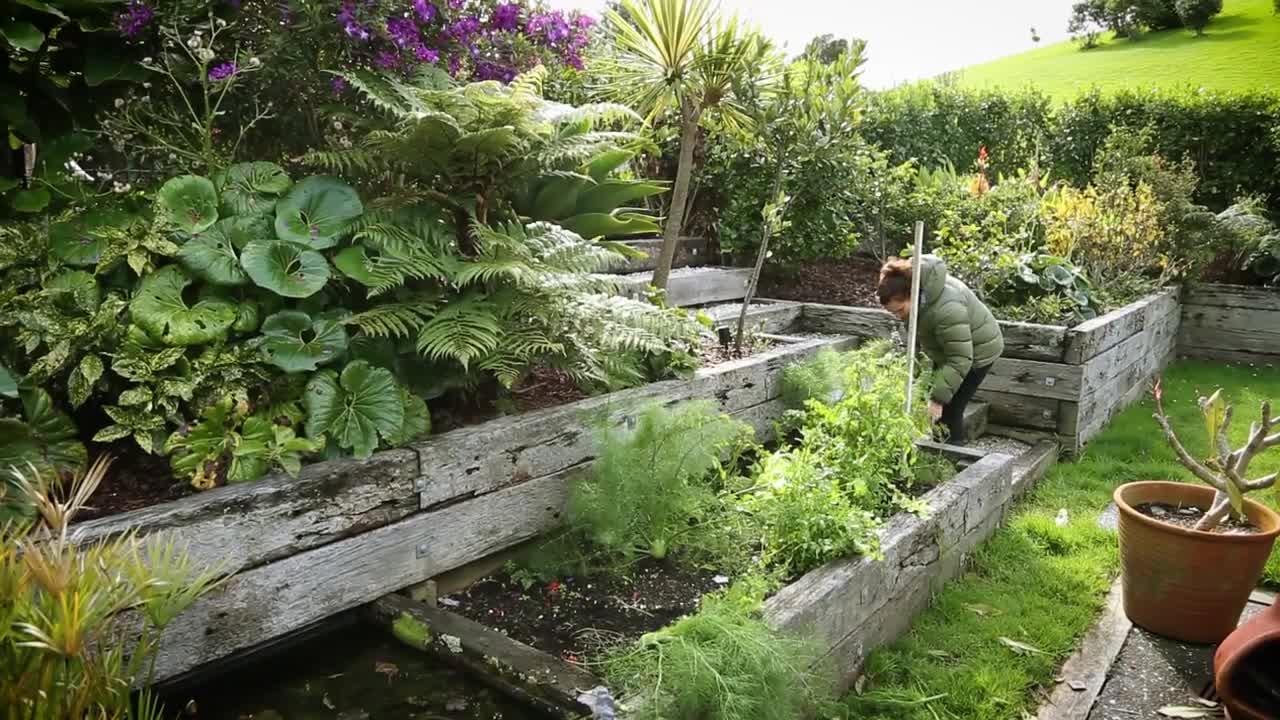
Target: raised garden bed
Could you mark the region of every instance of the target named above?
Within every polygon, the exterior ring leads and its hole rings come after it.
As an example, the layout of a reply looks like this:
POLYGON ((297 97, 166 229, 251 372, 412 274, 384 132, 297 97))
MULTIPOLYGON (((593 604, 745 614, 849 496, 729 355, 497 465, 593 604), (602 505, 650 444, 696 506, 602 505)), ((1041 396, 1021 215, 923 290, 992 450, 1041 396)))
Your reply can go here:
MULTIPOLYGON (((931 592, 960 571, 966 554, 994 532, 1011 501, 1033 483, 1056 458, 1056 446, 1047 442, 1015 458, 1006 454, 956 450, 942 446, 939 450, 971 464, 923 496, 929 512, 923 517, 900 512, 881 530, 883 561, 858 557, 830 562, 788 584, 768 599, 763 612, 770 627, 815 639, 836 668, 840 687, 848 687, 869 651, 904 632, 912 617, 927 604, 931 592)), ((433 629, 422 647, 448 659, 494 673, 520 692, 536 694, 540 702, 558 706, 566 718, 583 709, 576 702, 583 692, 600 684, 578 661, 579 652, 592 650, 595 643, 617 643, 664 626, 680 611, 689 612, 698 593, 731 580, 710 574, 675 578, 694 584, 686 592, 670 595, 673 607, 654 607, 651 602, 674 584, 657 579, 662 573, 643 567, 625 588, 597 578, 576 580, 582 587, 551 586, 531 589, 528 616, 497 618, 482 605, 457 611, 391 596, 376 603, 372 612, 386 623, 408 615, 433 629), (634 597, 604 597, 641 586, 649 586, 634 597), (618 609, 630 606, 633 610, 624 619, 618 609), (581 629, 605 631, 595 638, 581 629), (600 598, 594 604, 583 598, 600 598)), ((520 592, 509 578, 481 582, 464 594, 446 599, 448 607, 474 602, 511 606, 499 594, 520 592)))
MULTIPOLYGON (((1119 411, 1140 397, 1153 377, 1175 356, 1182 314, 1178 290, 1171 287, 1082 324, 1071 327, 1001 321, 1006 350, 986 380, 977 398, 989 403, 990 432, 1026 439, 1057 436, 1065 452, 1076 453, 1119 411)), ((821 328, 862 338, 886 337, 896 332, 905 335, 905 328, 884 310, 830 305, 806 304, 800 325, 805 328, 821 328)))
POLYGON ((1280 363, 1280 289, 1216 284, 1207 284, 1187 288, 1182 301, 1182 323, 1178 342, 1180 354, 1192 358, 1275 366, 1280 363))
POLYGON ((849 338, 783 340, 760 354, 697 371, 691 379, 664 382, 446 432, 409 448, 379 453, 366 461, 340 460, 305 467, 297 480, 279 475, 77 525, 81 543, 133 530, 145 534, 165 530, 188 547, 195 566, 215 566, 236 575, 205 597, 168 629, 157 662, 156 679, 165 679, 246 650, 356 606, 469 563, 536 536, 558 524, 564 501, 566 478, 590 464, 592 449, 583 418, 600 414, 621 423, 638 404, 708 398, 767 437, 783 410, 779 381, 783 367, 827 347, 849 347, 856 341, 849 338))

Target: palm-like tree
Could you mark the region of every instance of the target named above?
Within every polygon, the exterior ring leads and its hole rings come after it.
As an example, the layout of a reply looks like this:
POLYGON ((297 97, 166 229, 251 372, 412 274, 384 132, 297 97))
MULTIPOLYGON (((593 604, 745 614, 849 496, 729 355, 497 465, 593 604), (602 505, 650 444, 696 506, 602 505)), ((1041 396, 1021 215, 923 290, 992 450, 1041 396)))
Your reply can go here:
POLYGON ((745 80, 767 82, 767 77, 745 78, 753 69, 766 66, 756 60, 772 54, 769 42, 734 18, 718 20, 713 0, 621 0, 622 13, 610 9, 606 14, 614 51, 601 62, 602 75, 607 81, 607 92, 616 100, 642 112, 649 122, 671 113, 678 117, 680 130, 680 150, 668 217, 664 224, 662 248, 652 282, 656 287, 665 288, 684 221, 699 123, 708 111, 718 111, 729 125, 747 121, 735 102, 734 92, 745 80))

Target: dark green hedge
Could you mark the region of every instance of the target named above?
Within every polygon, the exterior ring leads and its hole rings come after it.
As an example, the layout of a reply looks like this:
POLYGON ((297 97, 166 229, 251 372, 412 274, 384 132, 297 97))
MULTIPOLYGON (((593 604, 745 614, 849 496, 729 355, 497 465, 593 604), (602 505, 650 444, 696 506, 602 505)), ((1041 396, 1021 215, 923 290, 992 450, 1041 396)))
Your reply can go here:
POLYGON ((1086 94, 1067 104, 1055 106, 1048 97, 1035 91, 974 90, 943 83, 926 83, 870 95, 864 121, 864 137, 885 149, 895 163, 915 158, 927 167, 948 161, 961 171, 971 171, 980 146, 988 147, 992 171, 1009 174, 1037 159, 1055 177, 1082 184, 1088 180, 1095 153, 1113 126, 1136 128, 1150 125, 1156 132, 1162 154, 1175 159, 1188 154, 1196 163, 1201 180, 1198 201, 1220 210, 1241 192, 1266 195, 1272 208, 1280 207, 1280 94, 1272 92, 1223 93, 1189 89, 1178 91, 1132 91, 1086 94))

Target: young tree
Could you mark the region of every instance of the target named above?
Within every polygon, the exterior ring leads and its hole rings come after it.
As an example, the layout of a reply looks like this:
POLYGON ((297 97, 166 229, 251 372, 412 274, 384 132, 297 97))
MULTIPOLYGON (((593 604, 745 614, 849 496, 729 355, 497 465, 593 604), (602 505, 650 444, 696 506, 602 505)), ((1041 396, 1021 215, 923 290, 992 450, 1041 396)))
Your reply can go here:
POLYGON ((773 161, 773 176, 770 194, 762 211, 761 237, 754 266, 737 323, 735 349, 740 353, 744 338, 746 317, 769 253, 769 241, 787 227, 786 215, 794 197, 786 186, 789 175, 809 160, 828 151, 834 146, 853 141, 860 125, 862 90, 859 80, 864 58, 865 41, 854 40, 845 51, 825 63, 813 44, 806 55, 786 67, 779 83, 756 85, 758 92, 751 96, 749 87, 742 93, 754 121, 749 138, 755 142, 759 151, 773 161))
POLYGON ((1176 0, 1136 0, 1135 4, 1138 22, 1144 27, 1154 30, 1161 30, 1179 28, 1183 24, 1176 7, 1176 0))
POLYGON ((1209 23, 1213 17, 1222 12, 1223 6, 1223 0, 1176 0, 1176 8, 1179 16, 1182 20, 1183 25, 1194 30, 1197 36, 1204 35, 1204 29, 1209 23))
POLYGON ((1083 49, 1089 49, 1097 46, 1098 37, 1106 26, 1106 9, 1104 0, 1082 0, 1073 4, 1068 29, 1074 39, 1080 42, 1083 49))
POLYGON ((731 127, 740 116, 733 93, 753 60, 768 46, 760 35, 733 19, 723 21, 716 19, 711 0, 622 0, 623 12, 609 10, 606 14, 614 51, 599 62, 606 83, 606 93, 618 101, 642 112, 650 123, 673 115, 679 124, 679 154, 668 216, 663 227, 663 242, 652 284, 665 289, 684 222, 699 126, 707 112, 717 111, 731 127))

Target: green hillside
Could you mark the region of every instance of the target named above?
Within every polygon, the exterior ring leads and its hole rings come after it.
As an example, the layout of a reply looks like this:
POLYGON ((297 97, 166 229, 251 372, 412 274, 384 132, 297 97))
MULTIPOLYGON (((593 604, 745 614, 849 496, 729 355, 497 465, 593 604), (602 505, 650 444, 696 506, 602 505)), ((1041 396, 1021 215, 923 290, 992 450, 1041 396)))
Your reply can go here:
POLYGON ((969 68, 958 73, 961 84, 978 87, 997 86, 1017 88, 1033 85, 1055 97, 1068 98, 1095 85, 1105 90, 1125 88, 1199 86, 1221 90, 1280 89, 1280 18, 1274 14, 1272 0, 1226 0, 1224 12, 1213 20, 1203 37, 1197 37, 1188 29, 1148 33, 1136 41, 1110 38, 1108 32, 1099 47, 1082 51, 1077 43, 1067 41, 969 68))

